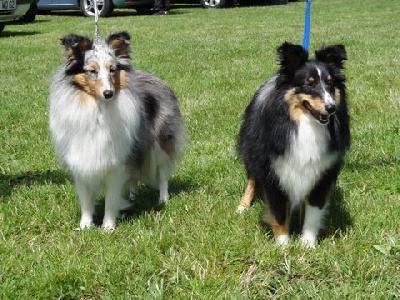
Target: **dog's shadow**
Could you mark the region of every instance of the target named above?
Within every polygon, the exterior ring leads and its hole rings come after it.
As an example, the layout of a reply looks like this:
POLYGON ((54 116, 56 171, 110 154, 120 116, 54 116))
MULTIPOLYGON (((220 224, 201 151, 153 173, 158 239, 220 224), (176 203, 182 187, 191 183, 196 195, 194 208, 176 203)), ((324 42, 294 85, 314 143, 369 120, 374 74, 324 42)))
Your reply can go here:
POLYGON ((22 186, 28 187, 37 185, 52 184, 64 184, 67 180, 66 175, 60 170, 47 170, 43 171, 30 171, 25 173, 14 175, 5 174, 0 174, 0 195, 4 200, 8 197, 16 190, 22 186))
POLYGON ((336 186, 332 195, 325 220, 324 227, 321 233, 321 238, 334 237, 339 237, 340 233, 344 233, 353 226, 353 219, 348 209, 348 206, 342 190, 339 186, 336 186))
MULTIPOLYGON (((127 210, 121 212, 121 216, 120 221, 128 221, 132 219, 135 219, 144 214, 158 212, 164 209, 166 203, 159 203, 159 191, 146 185, 143 184, 139 186, 138 192, 135 198, 132 202, 132 207, 127 210)), ((185 180, 184 181, 176 177, 169 180, 169 197, 170 199, 182 192, 189 190, 192 190, 198 188, 194 182, 185 180)), ((96 207, 94 217, 94 221, 95 225, 101 225, 104 216, 105 202, 104 197, 96 202, 96 207)))
MULTIPOLYGON (((40 185, 62 185, 70 180, 68 175, 61 170, 47 170, 43 171, 30 171, 25 173, 13 175, 11 174, 0 174, 0 201, 6 202, 8 197, 21 187, 28 187, 40 185)), ((165 205, 159 203, 159 191, 146 186, 147 185, 140 185, 137 197, 133 203, 133 205, 129 210, 121 212, 124 220, 135 218, 145 213, 161 211, 165 205)), ((184 181, 176 177, 170 178, 169 187, 170 199, 182 192, 188 190, 192 190, 198 188, 197 184, 185 178, 184 181)), ((94 218, 94 223, 97 225, 101 225, 104 214, 104 197, 100 197, 96 202, 94 218)))

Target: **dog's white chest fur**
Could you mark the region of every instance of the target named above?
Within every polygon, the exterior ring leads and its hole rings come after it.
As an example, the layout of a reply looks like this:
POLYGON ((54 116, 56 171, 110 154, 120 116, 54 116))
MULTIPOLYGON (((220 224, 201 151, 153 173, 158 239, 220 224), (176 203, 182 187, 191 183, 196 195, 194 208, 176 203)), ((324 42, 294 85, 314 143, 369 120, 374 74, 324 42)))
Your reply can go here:
POLYGON ((328 150, 330 137, 327 126, 319 125, 314 118, 308 115, 303 115, 300 120, 297 133, 292 135, 290 145, 284 155, 277 158, 273 164, 274 169, 279 178, 279 183, 281 187, 288 195, 292 206, 297 205, 307 197, 324 172, 333 164, 337 157, 338 153, 329 153, 328 150))
POLYGON ((62 161, 74 175, 83 178, 97 176, 103 177, 111 168, 122 165, 126 162, 131 149, 132 139, 135 133, 133 131, 136 126, 137 118, 133 117, 135 110, 134 103, 126 96, 121 93, 117 99, 112 99, 109 103, 87 102, 82 102, 75 98, 62 96, 56 100, 61 102, 65 101, 64 105, 53 105, 51 110, 50 127, 56 142, 57 150, 62 161))

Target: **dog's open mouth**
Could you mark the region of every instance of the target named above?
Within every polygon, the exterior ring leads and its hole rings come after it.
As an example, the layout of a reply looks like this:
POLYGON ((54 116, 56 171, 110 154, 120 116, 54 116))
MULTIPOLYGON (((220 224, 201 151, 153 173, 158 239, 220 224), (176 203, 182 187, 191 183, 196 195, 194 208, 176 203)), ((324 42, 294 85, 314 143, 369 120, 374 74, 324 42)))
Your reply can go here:
POLYGON ((327 124, 329 121, 329 115, 327 114, 322 114, 313 108, 308 101, 303 101, 303 106, 304 106, 306 110, 308 110, 313 117, 321 124, 327 124))

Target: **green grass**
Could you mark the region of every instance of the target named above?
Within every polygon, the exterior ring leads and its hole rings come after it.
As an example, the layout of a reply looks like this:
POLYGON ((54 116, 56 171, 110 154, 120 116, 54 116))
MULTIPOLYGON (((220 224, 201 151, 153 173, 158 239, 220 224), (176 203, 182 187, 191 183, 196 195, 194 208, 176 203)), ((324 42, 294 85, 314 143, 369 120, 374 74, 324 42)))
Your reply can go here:
MULTIPOLYGON (((324 233, 316 250, 310 251, 301 248, 295 235, 287 249, 277 249, 268 230, 258 222, 262 208, 259 201, 242 216, 234 213, 245 184, 244 170, 235 152, 235 141, 242 113, 254 92, 277 68, 275 50, 283 41, 301 42, 305 2, 293 2, 286 6, 252 7, 217 10, 205 10, 195 6, 176 6, 169 17, 138 16, 130 10, 117 11, 114 17, 99 20, 102 35, 126 29, 133 35, 133 63, 136 68, 155 73, 169 83, 180 99, 181 110, 190 138, 183 160, 171 179, 171 202, 161 210, 145 204, 142 212, 122 222, 113 234, 105 234, 98 228, 82 232, 73 231, 79 221, 79 210, 73 185, 59 167, 48 132, 47 104, 49 76, 63 61, 59 38, 72 32, 93 36, 94 20, 71 13, 39 16, 33 24, 7 26, 1 35, 0 78, 0 299, 326 299, 395 299, 400 297, 400 143, 399 135, 400 87, 399 23, 400 7, 397 0, 314 0, 312 11, 311 50, 323 44, 342 43, 346 45, 349 60, 346 64, 353 142, 337 186, 324 233)), ((157 193, 142 186, 143 199, 153 204, 157 193)), ((295 221, 293 231, 299 233, 299 225, 295 221)))

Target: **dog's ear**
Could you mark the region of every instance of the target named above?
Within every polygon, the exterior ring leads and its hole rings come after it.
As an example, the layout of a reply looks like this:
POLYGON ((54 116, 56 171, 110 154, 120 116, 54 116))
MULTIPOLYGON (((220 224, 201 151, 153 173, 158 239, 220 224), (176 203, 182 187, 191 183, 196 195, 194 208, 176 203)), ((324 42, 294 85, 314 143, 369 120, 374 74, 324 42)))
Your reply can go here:
POLYGON ((279 62, 281 66, 280 72, 290 76, 293 76, 296 71, 305 64, 308 59, 308 52, 304 50, 304 48, 300 45, 295 45, 288 42, 284 42, 277 50, 279 62))
POLYGON ((109 35, 106 39, 106 43, 113 49, 114 49, 116 56, 120 59, 129 59, 131 51, 130 44, 131 37, 130 36, 127 32, 123 31, 124 32, 120 32, 113 34, 109 35))
POLYGON ((79 61, 83 60, 85 51, 86 51, 92 48, 93 44, 93 42, 90 38, 73 34, 71 34, 62 38, 61 39, 61 43, 65 48, 65 53, 67 61, 67 65, 69 65, 75 61, 79 61))
POLYGON ((315 55, 316 59, 323 62, 328 64, 333 65, 341 69, 343 69, 343 62, 348 59, 347 58, 346 50, 344 45, 339 44, 337 45, 333 45, 322 47, 319 49, 315 51, 315 55))

